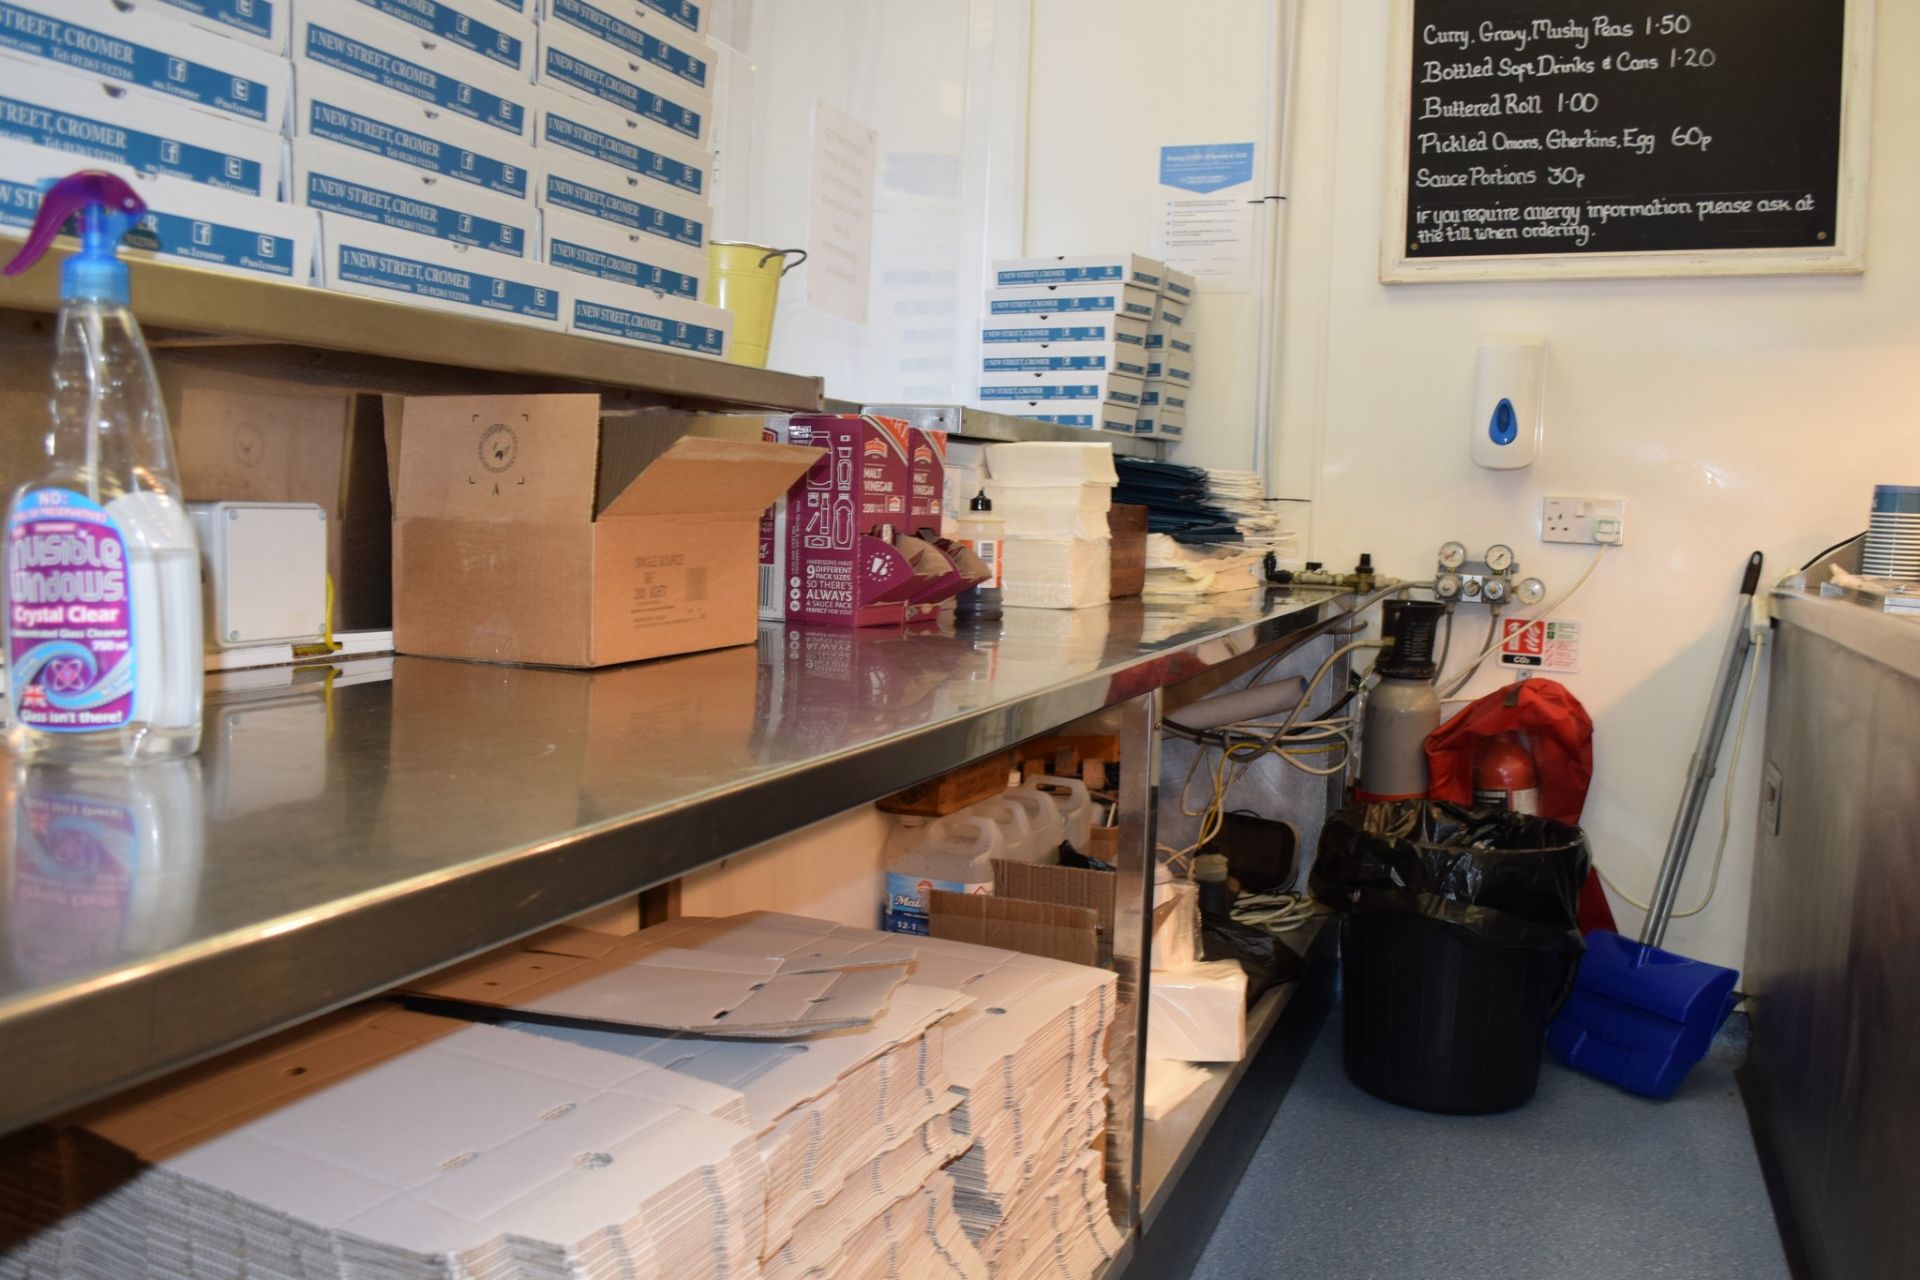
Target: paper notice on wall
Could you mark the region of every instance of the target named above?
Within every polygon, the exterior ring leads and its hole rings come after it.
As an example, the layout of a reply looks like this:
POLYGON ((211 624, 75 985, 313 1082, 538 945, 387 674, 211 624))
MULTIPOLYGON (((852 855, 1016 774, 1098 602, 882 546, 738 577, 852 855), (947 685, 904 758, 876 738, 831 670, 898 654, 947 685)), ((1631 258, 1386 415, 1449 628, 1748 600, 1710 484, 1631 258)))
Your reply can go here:
POLYGON ((846 112, 824 101, 816 102, 813 121, 811 198, 806 266, 808 304, 816 310, 863 324, 868 316, 877 135, 846 112))
POLYGON ((1251 289, 1257 194, 1254 189, 1254 142, 1160 147, 1151 254, 1170 266, 1195 276, 1198 289, 1214 292, 1245 292, 1251 289))
POLYGON ((1502 621, 1502 641, 1498 659, 1500 666, 1526 671, 1565 674, 1578 672, 1580 668, 1581 622, 1565 620, 1531 621, 1519 619, 1507 619, 1502 621))

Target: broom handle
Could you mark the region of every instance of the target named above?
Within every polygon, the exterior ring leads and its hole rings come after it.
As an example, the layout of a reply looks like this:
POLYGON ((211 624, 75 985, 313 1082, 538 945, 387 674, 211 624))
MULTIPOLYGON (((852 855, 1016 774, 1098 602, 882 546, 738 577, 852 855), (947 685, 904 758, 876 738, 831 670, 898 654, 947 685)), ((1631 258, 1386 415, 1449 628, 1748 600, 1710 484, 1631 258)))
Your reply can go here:
POLYGON ((1763 564, 1762 553, 1756 550, 1747 562, 1734 621, 1729 631, 1708 712, 1688 768, 1686 784, 1639 941, 1654 947, 1662 944, 1685 869, 1737 695, 1739 680, 1751 647, 1751 611, 1763 564))

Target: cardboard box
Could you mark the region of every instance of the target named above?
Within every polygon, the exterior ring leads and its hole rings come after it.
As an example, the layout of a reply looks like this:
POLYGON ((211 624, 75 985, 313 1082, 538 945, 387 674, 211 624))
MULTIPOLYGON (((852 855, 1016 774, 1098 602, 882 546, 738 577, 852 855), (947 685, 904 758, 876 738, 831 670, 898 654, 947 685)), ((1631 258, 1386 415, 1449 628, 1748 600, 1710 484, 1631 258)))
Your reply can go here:
POLYGON ((416 235, 337 214, 319 214, 321 226, 321 283, 327 288, 392 301, 558 329, 564 328, 568 294, 558 273, 545 266, 478 249, 416 235))
POLYGON ((909 492, 907 532, 917 535, 929 530, 938 535, 942 530, 944 511, 946 433, 939 430, 912 428, 909 453, 909 492))
POLYGON ((673 193, 697 201, 705 201, 709 187, 713 155, 697 143, 639 117, 543 85, 535 88, 535 145, 539 148, 568 151, 620 171, 624 175, 657 182, 673 193))
POLYGON ((997 403, 991 406, 993 411, 1017 418, 1085 429, 1115 431, 1124 434, 1134 434, 1138 411, 1137 407, 1105 402, 1087 405, 1079 409, 1066 410, 1057 405, 1048 407, 1035 402, 1022 402, 1013 404, 997 403))
POLYGON ((407 398, 402 404, 400 477, 396 497, 395 644, 402 653, 570 667, 591 667, 753 642, 755 638, 756 529, 763 510, 822 455, 817 449, 698 438, 635 416, 603 424, 598 396, 407 398))
MULTIPOLYGON (((262 277, 304 286, 312 281, 316 230, 313 213, 270 200, 134 170, 125 166, 92 160, 87 166, 115 173, 137 189, 148 208, 123 243, 130 257, 146 257, 225 273, 262 277)), ((79 166, 69 153, 0 140, 0 233, 24 239, 40 207, 41 194, 36 180, 62 178, 79 166)))
POLYGON ((1188 388, 1182 384, 1159 379, 1151 379, 1143 384, 1141 411, 1151 408, 1163 408, 1183 413, 1187 406, 1188 388))
POLYGON ((893 624, 930 616, 968 584, 947 566, 916 567, 894 544, 920 524, 937 523, 941 479, 931 468, 935 453, 930 440, 901 420, 878 416, 799 415, 767 421, 770 437, 825 450, 820 459, 786 494, 783 506, 762 520, 762 617, 777 614, 791 621, 850 627, 893 624), (915 462, 916 446, 925 446, 925 456, 915 462))
POLYGON ((253 45, 271 54, 286 54, 291 0, 157 0, 151 5, 154 14, 172 17, 253 45))
POLYGON ((1023 405, 1057 406, 1060 402, 1083 401, 1094 403, 1105 401, 1128 407, 1139 407, 1144 385, 1142 380, 1110 371, 1093 373, 1068 370, 1020 374, 982 375, 980 382, 980 399, 989 409, 1003 403, 1023 405))
POLYGON ((575 94, 649 121, 702 144, 709 143, 714 103, 710 89, 698 88, 683 79, 574 28, 548 20, 542 23, 534 83, 575 94))
POLYGON ((228 118, 277 132, 285 126, 291 79, 287 62, 267 52, 156 13, 151 6, 128 9, 110 0, 0 0, 0 50, 36 62, 56 65, 152 95, 193 105, 228 118))
POLYGON ((708 267, 707 255, 654 235, 552 208, 541 219, 541 259, 553 267, 643 290, 650 290, 696 303, 703 297, 708 267))
POLYGON ((268 199, 279 197, 283 174, 283 142, 278 136, 244 124, 217 118, 184 105, 129 94, 117 85, 47 65, 9 62, 0 78, 0 138, 268 199))
POLYGON ((1137 378, 1147 377, 1148 357, 1143 346, 1106 342, 1062 342, 1058 343, 1028 343, 982 344, 981 372, 988 376, 1043 372, 1114 372, 1137 378))
POLYGON ((1180 439, 1184 437, 1186 429, 1184 409, 1176 409, 1170 406, 1158 406, 1141 410, 1136 421, 1135 433, 1152 438, 1171 439, 1180 439))
POLYGON ((1004 259, 993 262, 993 288, 1032 288, 1085 283, 1121 282, 1136 284, 1157 293, 1163 291, 1169 269, 1160 261, 1137 254, 1105 254, 1004 259))
POLYGON ((395 96, 474 123, 529 144, 532 136, 531 88, 522 77, 457 48, 449 48, 403 24, 386 19, 351 0, 335 0, 321 5, 309 0, 296 11, 292 39, 292 57, 297 79, 309 66, 332 70, 353 78, 359 86, 352 103, 363 111, 382 112, 381 98, 395 96))
POLYGON ((668 296, 602 279, 567 273, 572 282, 566 311, 568 331, 655 348, 662 348, 724 361, 731 352, 732 312, 684 298, 668 296))
POLYGON ((978 760, 877 801, 877 807, 883 812, 913 816, 932 817, 946 816, 1005 791, 1013 764, 1013 754, 1006 751, 978 760))
POLYGON ((1185 272, 1169 266, 1166 270, 1162 293, 1184 304, 1190 304, 1195 292, 1195 281, 1193 276, 1185 272))
MULTIPOLYGON (((595 7, 616 15, 631 24, 650 30, 657 30, 662 23, 689 33, 704 34, 709 28, 712 4, 707 0, 591 0, 595 7)), ((539 20, 546 21, 556 7, 555 0, 531 0, 539 20)))
POLYGON ((565 151, 545 150, 536 153, 539 169, 534 188, 537 203, 546 209, 570 212, 657 237, 699 252, 705 251, 712 215, 711 207, 668 190, 660 184, 565 151))
POLYGON ((302 65, 296 84, 294 131, 296 151, 304 138, 328 141, 421 170, 433 176, 467 184, 519 200, 530 200, 534 183, 535 150, 508 134, 435 109, 429 104, 396 95, 370 92, 364 81, 316 64, 302 65))
POLYGON ((603 42, 641 63, 683 80, 695 88, 711 92, 714 63, 713 47, 699 34, 644 5, 608 0, 540 0, 542 22, 550 29, 571 28, 603 42))
POLYGON ((1187 308, 1185 303, 1170 295, 1162 295, 1156 299, 1155 319, 1172 326, 1184 326, 1187 308))
POLYGON ((309 385, 236 374, 193 363, 188 354, 161 353, 161 381, 176 442, 183 494, 191 502, 313 503, 327 513, 327 570, 335 584, 332 624, 335 631, 382 630, 390 627, 392 504, 380 397, 343 391, 317 391, 309 385))
POLYGON ((1169 349, 1191 356, 1193 352, 1195 336, 1190 329, 1157 317, 1148 328, 1145 345, 1149 351, 1163 351, 1169 349))
POLYGON ((932 938, 1003 949, 1088 966, 1099 964, 1099 939, 1096 914, 1091 909, 992 896, 936 890, 930 893, 929 925, 932 938))
POLYGON ((1179 346, 1166 346, 1148 353, 1148 372, 1145 377, 1150 381, 1162 380, 1190 387, 1193 377, 1193 363, 1191 347, 1189 343, 1184 350, 1179 346))
POLYGON ((999 351, 1002 347, 1092 343, 1143 349, 1147 346, 1150 323, 1144 317, 1093 313, 1061 314, 1044 320, 1024 314, 990 317, 981 324, 982 352, 999 351))
POLYGON ((410 28, 428 38, 432 43, 421 47, 465 51, 524 80, 530 79, 536 41, 534 24, 494 0, 300 0, 304 12, 324 6, 338 8, 358 6, 410 28))
POLYGON ((292 147, 293 173, 290 194, 293 202, 311 209, 361 219, 403 231, 529 260, 537 258, 536 211, 532 204, 468 184, 437 179, 429 172, 320 139, 303 137, 292 147))
POLYGON ((1065 317, 1060 323, 1080 323, 1083 317, 1102 315, 1132 316, 1151 322, 1156 316, 1160 300, 1156 292, 1137 285, 1110 282, 1064 285, 1042 289, 989 289, 986 295, 989 320, 1002 322, 1017 317, 1032 326, 1049 325, 1058 317, 1065 317))

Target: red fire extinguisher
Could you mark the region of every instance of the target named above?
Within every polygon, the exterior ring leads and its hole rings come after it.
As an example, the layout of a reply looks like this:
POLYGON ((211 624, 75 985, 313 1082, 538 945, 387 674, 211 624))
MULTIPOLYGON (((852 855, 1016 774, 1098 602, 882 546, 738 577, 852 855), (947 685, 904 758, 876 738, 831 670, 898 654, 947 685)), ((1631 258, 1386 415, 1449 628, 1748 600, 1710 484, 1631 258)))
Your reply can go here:
POLYGON ((1539 785, 1537 768, 1531 751, 1520 733, 1507 732, 1480 739, 1475 748, 1472 770, 1472 789, 1475 803, 1506 808, 1519 813, 1533 815, 1539 812, 1539 785))

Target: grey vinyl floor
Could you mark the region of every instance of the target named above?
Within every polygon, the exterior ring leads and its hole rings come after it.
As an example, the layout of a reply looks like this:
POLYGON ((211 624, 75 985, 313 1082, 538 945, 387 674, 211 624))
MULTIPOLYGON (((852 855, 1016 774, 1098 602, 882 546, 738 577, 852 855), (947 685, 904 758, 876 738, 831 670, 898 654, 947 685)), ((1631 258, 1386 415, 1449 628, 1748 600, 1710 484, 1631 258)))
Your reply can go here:
POLYGON ((1477 1117, 1440 1116, 1409 1110, 1372 1098, 1350 1083, 1340 1069, 1338 1009, 1326 1023, 1193 1273, 1199 1280, 1249 1280, 1290 1277, 1318 1280, 1550 1280, 1786 1280, 1789 1274, 1734 1074, 1745 1046, 1727 1034, 1666 1103, 1639 1099, 1548 1060, 1534 1101, 1511 1114, 1477 1117))

